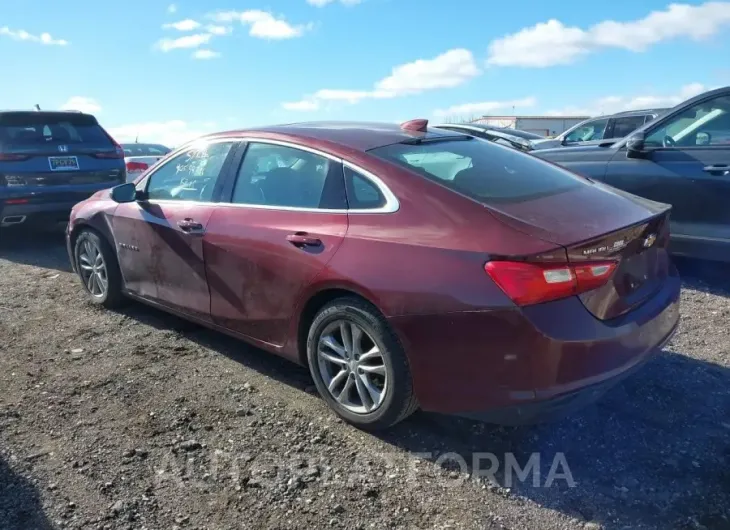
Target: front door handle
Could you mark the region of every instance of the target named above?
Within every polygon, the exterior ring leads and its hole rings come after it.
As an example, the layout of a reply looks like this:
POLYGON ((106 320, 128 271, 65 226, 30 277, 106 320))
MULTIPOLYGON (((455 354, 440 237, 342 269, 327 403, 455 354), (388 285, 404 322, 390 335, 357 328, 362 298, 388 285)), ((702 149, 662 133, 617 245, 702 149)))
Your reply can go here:
POLYGON ((178 227, 184 232, 188 234, 201 234, 204 232, 204 228, 202 224, 190 218, 187 218, 177 222, 178 227))
POLYGON ((287 241, 291 243, 295 246, 301 247, 308 246, 318 246, 322 244, 321 240, 315 237, 310 236, 304 232, 296 232, 298 233, 287 235, 286 237, 287 241))
POLYGON ((703 171, 714 174, 717 173, 724 176, 730 174, 730 165, 725 164, 721 165, 711 165, 703 167, 703 171))

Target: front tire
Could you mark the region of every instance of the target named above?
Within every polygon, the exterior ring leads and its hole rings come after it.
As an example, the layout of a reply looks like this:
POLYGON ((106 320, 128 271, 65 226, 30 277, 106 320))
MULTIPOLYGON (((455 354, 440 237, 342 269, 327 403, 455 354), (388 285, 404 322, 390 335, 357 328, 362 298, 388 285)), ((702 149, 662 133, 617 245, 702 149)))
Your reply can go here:
POLYGON ((74 249, 74 256, 76 264, 76 269, 86 292, 92 302, 107 308, 117 307, 123 302, 122 287, 122 281, 117 259, 113 250, 106 240, 93 231, 85 229, 76 238, 74 249))
POLYGON ((310 371, 320 395, 337 414, 349 423, 366 430, 377 430, 389 427, 403 420, 415 411, 418 405, 414 392, 408 361, 401 345, 385 318, 369 303, 359 298, 345 297, 330 302, 318 312, 310 327, 307 342, 307 355, 310 371))

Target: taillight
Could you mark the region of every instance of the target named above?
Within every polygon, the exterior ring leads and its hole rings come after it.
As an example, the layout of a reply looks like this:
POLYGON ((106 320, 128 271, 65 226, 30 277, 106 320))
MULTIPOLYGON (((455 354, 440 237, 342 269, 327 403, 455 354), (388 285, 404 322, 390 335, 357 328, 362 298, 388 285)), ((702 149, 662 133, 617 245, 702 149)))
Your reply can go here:
POLYGON ((123 148, 119 145, 115 144, 115 152, 104 152, 96 153, 93 155, 97 158, 106 159, 120 159, 124 158, 124 153, 123 148))
POLYGON ((0 161, 22 161, 30 159, 30 155, 20 154, 4 153, 0 153, 0 161))
POLYGON ((146 170, 149 166, 148 164, 141 162, 137 162, 131 161, 126 163, 126 166, 127 172, 137 172, 146 170))
POLYGON ((606 283, 616 269, 617 263, 612 261, 583 263, 576 265, 547 263, 549 264, 509 261, 491 261, 485 264, 485 270, 500 288, 519 306, 526 306, 567 297, 594 289, 606 283))

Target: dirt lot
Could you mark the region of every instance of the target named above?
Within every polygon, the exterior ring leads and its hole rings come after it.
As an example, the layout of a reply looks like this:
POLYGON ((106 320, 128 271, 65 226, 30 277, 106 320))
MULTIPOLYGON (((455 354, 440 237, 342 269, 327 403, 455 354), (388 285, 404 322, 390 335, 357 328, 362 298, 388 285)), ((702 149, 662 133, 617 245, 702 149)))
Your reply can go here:
POLYGON ((306 371, 233 340, 135 303, 118 312, 100 311, 86 302, 76 278, 70 273, 60 235, 7 235, 0 235, 0 448, 0 529, 94 528, 167 529, 308 528, 446 528, 519 529, 588 528, 729 529, 730 517, 730 268, 684 262, 683 323, 665 353, 586 411, 556 424, 527 428, 502 428, 420 412, 391 432, 378 436, 362 433, 335 419, 314 393, 306 371), (503 471, 510 458, 524 468, 536 452, 541 474, 521 482, 503 471), (485 466, 474 454, 497 459, 499 485, 477 474, 485 466), (562 476, 549 471, 563 455, 562 476))

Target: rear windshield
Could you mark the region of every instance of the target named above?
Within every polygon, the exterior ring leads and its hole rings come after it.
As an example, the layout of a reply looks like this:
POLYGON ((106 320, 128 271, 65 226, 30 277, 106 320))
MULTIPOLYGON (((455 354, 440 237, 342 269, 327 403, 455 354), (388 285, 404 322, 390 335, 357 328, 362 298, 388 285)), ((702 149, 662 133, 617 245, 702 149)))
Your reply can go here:
POLYGON ((587 184, 586 180, 533 156, 490 142, 472 138, 467 140, 455 140, 432 142, 425 142, 421 144, 394 144, 374 149, 370 152, 380 157, 412 170, 427 178, 485 204, 518 202, 561 193, 587 184))
POLYGON ((29 148, 40 147, 50 144, 54 145, 65 144, 83 144, 97 147, 102 146, 107 147, 113 145, 112 141, 99 125, 95 118, 89 115, 66 113, 51 113, 33 112, 21 113, 0 113, 0 145, 11 147, 29 148))
POLYGON ((125 156, 160 156, 165 155, 170 152, 170 149, 162 145, 156 144, 122 144, 125 156))

